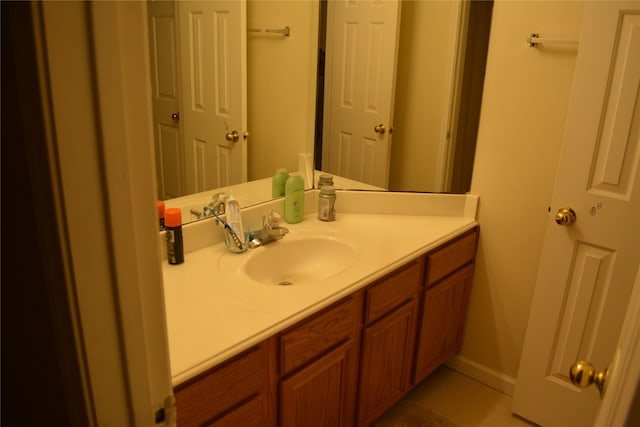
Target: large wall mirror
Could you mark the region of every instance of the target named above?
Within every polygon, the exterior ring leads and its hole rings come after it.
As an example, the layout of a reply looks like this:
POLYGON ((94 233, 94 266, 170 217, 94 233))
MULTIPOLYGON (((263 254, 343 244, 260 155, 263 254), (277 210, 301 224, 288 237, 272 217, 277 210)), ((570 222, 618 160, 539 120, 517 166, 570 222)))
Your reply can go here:
POLYGON ((159 198, 182 208, 185 223, 198 218, 201 207, 219 190, 235 193, 244 206, 271 199, 270 178, 278 167, 303 175, 309 189, 313 184, 313 170, 334 174, 338 188, 384 188, 392 191, 465 192, 469 189, 483 81, 492 3, 488 1, 347 1, 301 0, 161 1, 149 1, 149 31, 159 198), (359 119, 352 115, 359 109, 359 119))

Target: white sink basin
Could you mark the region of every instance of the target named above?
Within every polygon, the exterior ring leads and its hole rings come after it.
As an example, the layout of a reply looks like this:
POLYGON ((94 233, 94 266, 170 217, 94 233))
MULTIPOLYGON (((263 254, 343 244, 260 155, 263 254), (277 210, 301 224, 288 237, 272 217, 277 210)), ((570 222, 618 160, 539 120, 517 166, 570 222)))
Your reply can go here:
POLYGON ((245 275, 254 281, 268 285, 279 285, 284 286, 317 283, 338 275, 354 265, 358 258, 358 251, 356 246, 349 240, 333 236, 311 236, 305 235, 297 236, 289 234, 281 240, 253 249, 241 255, 231 254, 226 254, 221 258, 220 267, 223 272, 230 273, 240 276, 245 275))

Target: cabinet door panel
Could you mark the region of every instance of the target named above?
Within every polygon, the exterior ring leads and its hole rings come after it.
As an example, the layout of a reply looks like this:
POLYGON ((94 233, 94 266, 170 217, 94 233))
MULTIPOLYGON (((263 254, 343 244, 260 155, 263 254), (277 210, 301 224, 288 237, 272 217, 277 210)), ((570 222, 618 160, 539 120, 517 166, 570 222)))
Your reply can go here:
POLYGON ((416 359, 415 383, 420 381, 461 348, 461 344, 463 328, 463 322, 465 315, 469 289, 474 266, 470 265, 455 273, 436 285, 426 290, 423 297, 423 312, 419 330, 418 347, 416 359))
POLYGON ((381 415, 407 392, 410 387, 410 376, 415 345, 415 328, 417 316, 417 303, 415 299, 410 302, 364 330, 361 351, 361 369, 359 385, 358 425, 367 425, 381 415))
POLYGON ((349 426, 353 425, 355 397, 355 375, 357 371, 354 361, 353 341, 351 340, 301 370, 287 379, 280 382, 280 427, 298 427, 349 426))

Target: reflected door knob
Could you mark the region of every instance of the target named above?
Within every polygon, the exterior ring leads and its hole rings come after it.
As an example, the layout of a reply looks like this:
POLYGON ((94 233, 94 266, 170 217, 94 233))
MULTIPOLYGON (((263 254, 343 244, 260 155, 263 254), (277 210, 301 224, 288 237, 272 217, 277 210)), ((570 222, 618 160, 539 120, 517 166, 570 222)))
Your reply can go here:
POLYGON ((560 225, 570 225, 576 221, 576 214, 574 210, 568 207, 563 208, 559 209, 555 217, 555 222, 560 225))
POLYGON ((386 130, 384 125, 382 124, 380 124, 374 127, 374 131, 377 133, 384 134, 386 130))
POLYGON ((570 369, 569 376, 572 383, 577 386, 584 389, 595 383, 600 393, 601 399, 604 394, 608 377, 608 367, 603 371, 597 372, 593 365, 587 361, 582 360, 574 362, 570 369))
POLYGON ((237 142, 239 139, 239 134, 236 130, 232 130, 234 131, 228 133, 225 135, 225 139, 228 141, 237 142))

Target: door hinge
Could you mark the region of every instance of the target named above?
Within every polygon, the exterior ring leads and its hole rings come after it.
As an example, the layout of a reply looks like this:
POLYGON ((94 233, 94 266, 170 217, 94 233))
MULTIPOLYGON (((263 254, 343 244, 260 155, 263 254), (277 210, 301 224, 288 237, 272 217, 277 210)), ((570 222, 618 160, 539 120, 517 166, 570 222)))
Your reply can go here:
POLYGON ((164 402, 164 406, 156 411, 154 415, 154 421, 156 425, 162 425, 168 427, 176 427, 176 403, 174 395, 168 395, 164 402))

